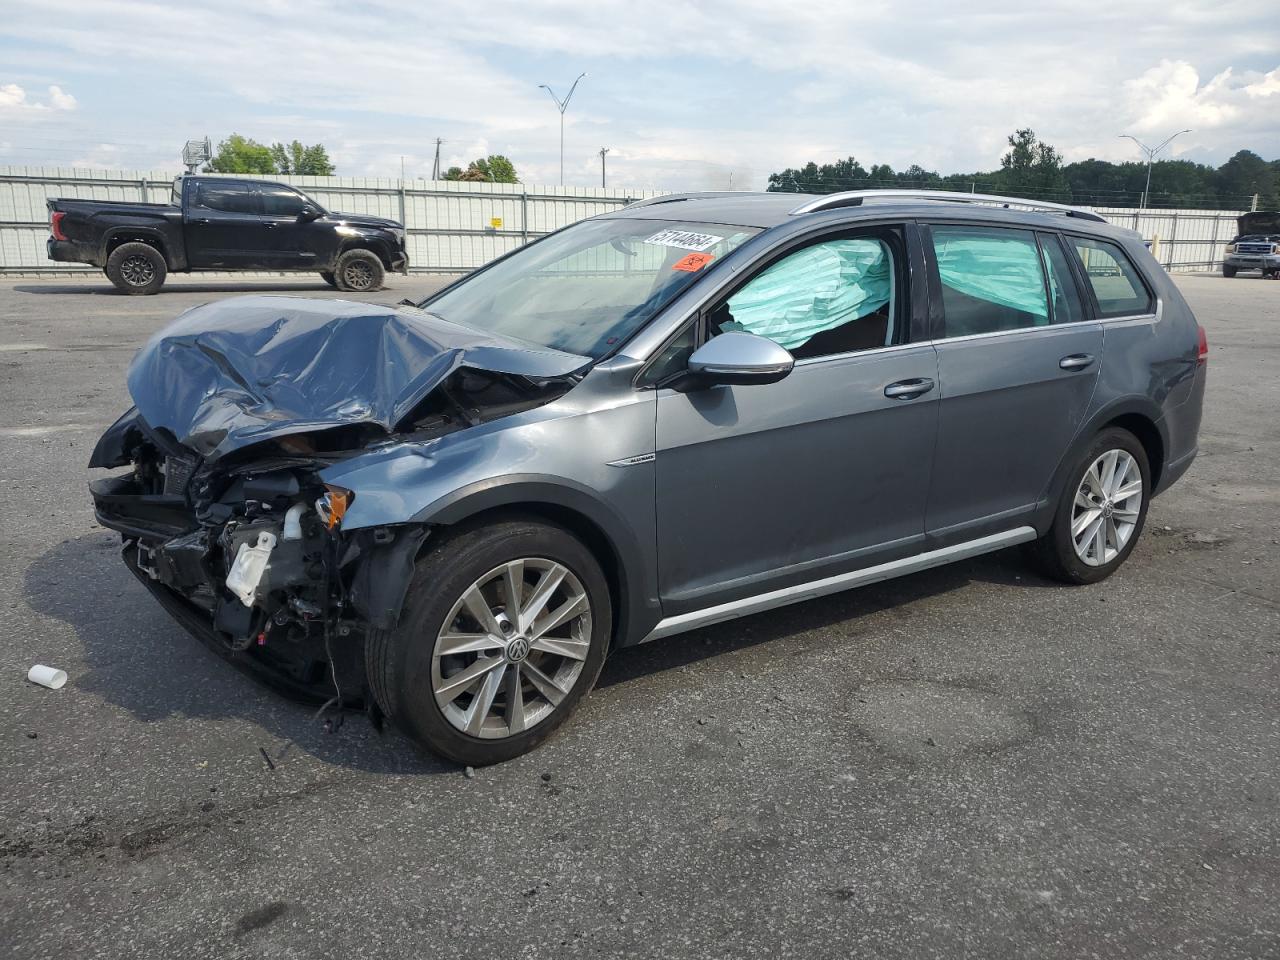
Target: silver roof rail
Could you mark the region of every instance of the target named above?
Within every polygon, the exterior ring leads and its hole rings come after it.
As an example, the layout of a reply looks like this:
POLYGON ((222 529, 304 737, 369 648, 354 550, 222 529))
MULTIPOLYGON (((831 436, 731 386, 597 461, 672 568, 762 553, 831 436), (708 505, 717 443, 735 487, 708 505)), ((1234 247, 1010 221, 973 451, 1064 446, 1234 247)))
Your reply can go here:
POLYGON ((798 215, 836 208, 861 205, 866 200, 921 200, 993 205, 1011 209, 1057 213, 1103 223, 1107 222, 1104 217, 1088 209, 1044 201, 992 195, 945 191, 886 189, 839 192, 817 197, 793 209, 790 214, 798 215))

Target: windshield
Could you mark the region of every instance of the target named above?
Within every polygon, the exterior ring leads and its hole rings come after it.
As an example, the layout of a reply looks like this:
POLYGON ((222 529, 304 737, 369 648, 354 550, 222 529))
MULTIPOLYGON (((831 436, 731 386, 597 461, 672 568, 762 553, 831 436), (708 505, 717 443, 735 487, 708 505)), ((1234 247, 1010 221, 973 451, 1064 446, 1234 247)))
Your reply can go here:
POLYGON ((761 231, 757 228, 714 224, 625 218, 585 221, 537 242, 419 305, 441 318, 483 331, 597 359, 644 326, 672 298, 692 283, 703 269, 761 231))

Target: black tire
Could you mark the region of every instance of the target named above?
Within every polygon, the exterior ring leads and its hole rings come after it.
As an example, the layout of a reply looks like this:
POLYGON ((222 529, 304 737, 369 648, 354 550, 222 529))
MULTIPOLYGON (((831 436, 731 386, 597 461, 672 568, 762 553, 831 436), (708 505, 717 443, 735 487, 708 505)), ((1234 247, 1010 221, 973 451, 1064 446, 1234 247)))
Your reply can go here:
POLYGON ((337 288, 338 284, 334 273, 330 271, 320 271, 321 278, 330 286, 337 288))
POLYGON ((358 249, 346 252, 339 258, 334 272, 336 288, 344 291, 362 293, 377 291, 382 288, 385 275, 385 270, 378 256, 369 250, 358 249))
POLYGON ((594 684, 604 661, 612 628, 612 610, 608 584, 593 554, 576 538, 561 527, 529 520, 509 519, 443 536, 418 559, 398 625, 390 631, 370 630, 366 640, 366 664, 370 688, 380 708, 400 730, 441 757, 461 764, 480 766, 502 762, 528 752, 544 741, 563 723, 594 684), (549 714, 523 732, 489 740, 466 733, 447 719, 432 691, 433 653, 445 620, 466 591, 489 572, 511 560, 535 557, 563 565, 578 579, 590 604, 590 644, 581 670, 566 696, 549 714))
POLYGON ((1152 490, 1150 469, 1145 450, 1139 440, 1127 430, 1113 427, 1102 430, 1074 465, 1059 500, 1052 525, 1045 535, 1030 545, 1031 556, 1043 573, 1055 579, 1074 584, 1096 583, 1110 576, 1127 558, 1139 540, 1144 526, 1152 490), (1071 532, 1076 495, 1088 470, 1103 454, 1118 449, 1127 452, 1136 462, 1142 478, 1141 500, 1135 525, 1127 541, 1114 558, 1103 564, 1094 566, 1086 563, 1077 554, 1071 532))
POLYGON ((162 287, 167 275, 167 266, 161 253, 150 245, 139 242, 121 244, 110 254, 105 269, 106 275, 119 290, 129 295, 148 295, 156 293, 162 287))
POLYGON ((1222 274, 1224 278, 1235 278, 1238 269, 1234 266, 1224 265, 1222 269, 1222 274))

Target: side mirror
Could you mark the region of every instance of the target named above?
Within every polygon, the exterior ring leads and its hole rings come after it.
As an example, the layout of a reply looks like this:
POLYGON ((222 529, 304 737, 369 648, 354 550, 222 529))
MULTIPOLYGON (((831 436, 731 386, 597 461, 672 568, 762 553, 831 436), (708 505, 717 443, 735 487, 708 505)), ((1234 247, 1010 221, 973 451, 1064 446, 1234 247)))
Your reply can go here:
POLYGON ((302 222, 310 222, 316 220, 322 216, 321 212, 311 205, 304 205, 299 212, 297 219, 302 222))
POLYGON ((730 331, 712 338, 690 356, 688 363, 689 374, 701 385, 734 384, 746 385, 774 383, 786 377, 794 368, 794 359, 788 351, 773 341, 757 335, 741 331, 730 331))

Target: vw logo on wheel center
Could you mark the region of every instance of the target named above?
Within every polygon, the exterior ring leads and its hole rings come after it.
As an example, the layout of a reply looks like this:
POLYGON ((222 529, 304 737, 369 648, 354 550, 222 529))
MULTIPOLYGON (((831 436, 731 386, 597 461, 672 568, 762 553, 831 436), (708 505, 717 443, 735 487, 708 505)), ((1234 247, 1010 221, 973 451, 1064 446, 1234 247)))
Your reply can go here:
POLYGON ((526 658, 529 652, 529 643, 524 637, 517 637, 510 642, 506 649, 506 657, 511 662, 519 662, 526 658))

